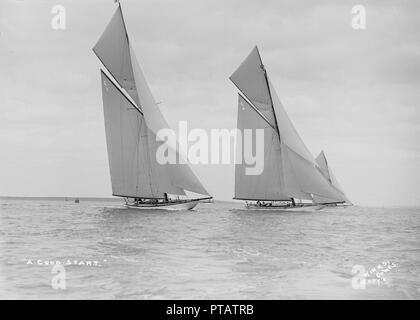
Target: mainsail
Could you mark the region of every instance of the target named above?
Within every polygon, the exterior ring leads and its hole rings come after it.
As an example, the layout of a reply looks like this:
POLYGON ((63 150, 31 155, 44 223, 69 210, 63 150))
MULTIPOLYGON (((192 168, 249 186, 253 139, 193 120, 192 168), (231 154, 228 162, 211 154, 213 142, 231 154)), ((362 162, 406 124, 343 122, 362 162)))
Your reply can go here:
MULTIPOLYGON (((238 128, 242 133, 246 129, 250 129, 254 130, 259 129, 264 130, 264 171, 259 175, 247 175, 245 161, 241 161, 235 165, 235 199, 267 200, 282 199, 291 199, 287 194, 283 194, 278 186, 282 184, 282 171, 280 166, 281 162, 280 153, 280 144, 277 133, 252 107, 241 95, 238 95, 238 128)), ((244 150, 245 146, 245 142, 243 138, 239 143, 243 143, 239 150, 244 150)))
POLYGON ((250 102, 240 98, 238 112, 238 126, 239 130, 261 128, 265 124, 265 145, 264 154, 269 157, 265 161, 266 166, 261 176, 246 176, 241 164, 236 166, 235 181, 235 199, 252 199, 264 200, 263 195, 268 194, 271 200, 281 200, 293 198, 312 200, 316 197, 328 199, 338 202, 341 197, 338 191, 333 187, 316 166, 315 160, 296 130, 280 101, 263 64, 257 47, 255 47, 244 61, 232 75, 230 79, 250 102), (245 115, 242 105, 244 104, 249 115, 245 115), (254 112, 251 118, 251 108, 254 112))
MULTIPOLYGON (((287 161, 283 164, 280 142, 278 132, 271 127, 245 99, 239 93, 238 110, 238 128, 242 133, 246 129, 256 130, 259 129, 264 130, 264 171, 259 175, 247 175, 244 161, 237 163, 235 169, 235 199, 254 200, 290 200, 291 196, 286 190, 286 184, 289 184, 289 190, 293 188, 295 196, 299 195, 299 198, 306 199, 311 199, 310 195, 303 192, 295 186, 293 184, 294 179, 289 179, 291 171, 286 169, 289 164, 287 161)), ((244 151, 246 142, 243 135, 241 150, 244 151)))
MULTIPOLYGON (((154 99, 129 41, 120 5, 93 50, 111 76, 107 76, 105 72, 101 71, 106 135, 112 187, 114 195, 126 197, 153 198, 164 198, 164 194, 185 195, 185 190, 202 195, 209 195, 185 160, 174 164, 158 164, 156 158, 156 151, 160 144, 168 143, 159 137, 160 129, 169 128, 154 99)), ((179 153, 178 142, 174 145, 167 145, 169 152, 175 154, 178 160, 182 157, 179 153)))

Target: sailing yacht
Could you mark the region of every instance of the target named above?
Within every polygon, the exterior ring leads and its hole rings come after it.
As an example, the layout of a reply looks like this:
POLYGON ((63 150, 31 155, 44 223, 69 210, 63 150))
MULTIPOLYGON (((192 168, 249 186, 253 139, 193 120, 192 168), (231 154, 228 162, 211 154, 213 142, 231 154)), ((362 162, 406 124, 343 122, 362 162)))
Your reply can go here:
POLYGON ((315 160, 316 160, 316 163, 320 169, 325 178, 328 180, 332 187, 336 189, 341 196, 341 201, 334 203, 330 203, 326 205, 328 206, 345 207, 353 205, 351 201, 348 199, 333 173, 330 167, 325 154, 323 150, 322 150, 315 160))
POLYGON ((128 207, 143 209, 193 209, 199 201, 212 198, 203 186, 179 151, 178 141, 173 146, 159 135, 159 131, 169 127, 161 112, 150 90, 132 47, 127 32, 120 3, 118 7, 105 30, 92 50, 102 63, 105 69, 101 71, 102 95, 108 156, 113 196, 124 198, 128 207), (168 152, 175 156, 178 161, 173 164, 159 164, 156 158, 156 150, 164 143, 168 144, 168 152))
MULTIPOLYGON (((322 209, 326 205, 334 203, 344 203, 346 199, 343 193, 333 186, 323 173, 296 130, 280 101, 261 58, 258 48, 254 47, 251 52, 232 75, 230 79, 239 90, 238 97, 238 114, 237 123, 238 129, 242 132, 246 129, 260 129, 264 131, 264 171, 259 175, 247 175, 245 163, 239 163, 235 165, 235 194, 234 199, 245 200, 246 208, 291 211, 310 211, 322 209)), ((242 147, 237 149, 238 156, 243 160, 244 141, 242 141, 242 147)))

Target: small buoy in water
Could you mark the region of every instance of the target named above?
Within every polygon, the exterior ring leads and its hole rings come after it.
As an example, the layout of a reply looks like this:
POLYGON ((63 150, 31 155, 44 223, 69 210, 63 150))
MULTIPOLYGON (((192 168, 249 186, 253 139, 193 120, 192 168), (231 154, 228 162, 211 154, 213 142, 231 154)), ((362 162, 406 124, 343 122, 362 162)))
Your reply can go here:
POLYGON ((76 198, 75 201, 75 203, 79 203, 80 202, 78 198, 76 198))

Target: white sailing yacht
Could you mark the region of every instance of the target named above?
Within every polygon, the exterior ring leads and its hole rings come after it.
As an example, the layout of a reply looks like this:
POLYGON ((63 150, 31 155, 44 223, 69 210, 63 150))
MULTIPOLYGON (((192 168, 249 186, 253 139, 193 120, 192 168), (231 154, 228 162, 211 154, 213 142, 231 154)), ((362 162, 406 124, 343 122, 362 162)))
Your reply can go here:
POLYGON ((174 145, 168 145, 169 151, 176 157, 177 162, 173 164, 159 164, 156 159, 156 151, 159 146, 166 142, 159 137, 159 130, 169 127, 152 95, 129 40, 120 4, 93 50, 108 72, 101 70, 102 93, 107 147, 113 196, 124 197, 127 206, 142 209, 193 209, 199 201, 212 198, 179 152, 178 143, 174 145), (188 196, 187 193, 197 194, 193 197, 188 196))
MULTIPOLYGON (((250 129, 264 129, 264 171, 259 175, 246 175, 246 164, 241 163, 235 165, 235 194, 234 199, 245 200, 247 208, 258 209, 272 209, 289 211, 318 210, 331 203, 342 203, 346 201, 344 195, 327 180, 293 125, 281 103, 263 64, 257 47, 256 46, 229 79, 239 88, 238 99, 238 116, 237 125, 239 130, 250 129)), ((243 153, 244 145, 237 150, 243 153)))

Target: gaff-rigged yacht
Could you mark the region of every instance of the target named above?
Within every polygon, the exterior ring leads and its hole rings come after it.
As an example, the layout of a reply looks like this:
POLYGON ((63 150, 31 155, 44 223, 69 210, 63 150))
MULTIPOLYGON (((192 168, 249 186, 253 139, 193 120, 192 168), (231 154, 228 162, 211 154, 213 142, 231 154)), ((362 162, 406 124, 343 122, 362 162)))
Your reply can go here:
POLYGON ((343 189, 334 175, 324 152, 322 150, 315 160, 322 173, 331 185, 342 196, 339 200, 341 200, 341 201, 334 203, 330 203, 326 204, 326 206, 333 207, 346 207, 351 206, 353 205, 344 192, 343 189))
MULTIPOLYGON (((318 210, 329 204, 345 203, 347 199, 344 194, 335 188, 323 173, 296 130, 283 107, 263 64, 257 47, 255 47, 230 78, 230 79, 240 91, 238 95, 238 112, 237 127, 243 134, 246 129, 254 130, 259 129, 264 130, 264 169, 260 175, 252 175, 246 174, 246 166, 243 162, 235 165, 235 194, 234 199, 246 201, 246 208, 255 209, 291 211, 311 211, 318 210)), ((241 148, 237 148, 237 157, 244 159, 244 143, 250 143, 243 139, 241 148)))
POLYGON ((93 50, 107 71, 101 70, 102 93, 107 147, 113 196, 125 198, 127 207, 142 209, 193 209, 199 201, 212 198, 195 175, 186 161, 178 151, 178 142, 171 146, 165 139, 159 137, 159 131, 169 127, 152 95, 129 40, 120 3, 108 25, 93 50), (168 143, 167 150, 177 159, 176 163, 160 164, 156 158, 156 150, 164 143, 168 143), (187 192, 199 195, 195 197, 187 197, 187 192))

